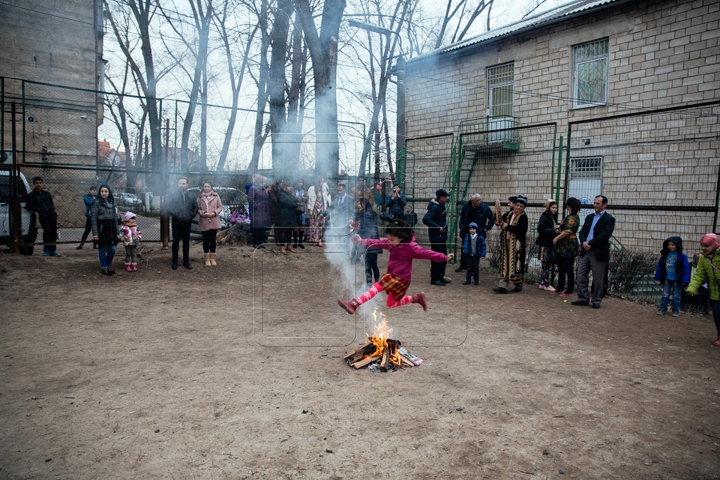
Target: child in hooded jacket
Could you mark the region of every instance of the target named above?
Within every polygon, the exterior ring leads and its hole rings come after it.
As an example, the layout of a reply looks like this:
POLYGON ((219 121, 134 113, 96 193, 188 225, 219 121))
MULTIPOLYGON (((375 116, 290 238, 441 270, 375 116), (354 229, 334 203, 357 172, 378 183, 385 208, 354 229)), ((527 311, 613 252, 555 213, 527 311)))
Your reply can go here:
POLYGON ((690 269, 687 255, 683 253, 682 240, 680 236, 672 236, 665 240, 661 252, 661 256, 658 262, 655 276, 655 280, 660 282, 663 286, 663 290, 658 315, 663 315, 667 312, 668 304, 672 298, 672 316, 677 317, 679 313, 682 288, 690 283, 690 269))
POLYGON ((393 219, 385 229, 386 239, 362 239, 357 233, 350 238, 357 245, 361 244, 368 248, 389 250, 388 271, 362 295, 349 301, 338 299, 338 304, 350 314, 353 314, 358 307, 370 300, 382 290, 388 292, 387 306, 392 309, 411 303, 418 303, 427 311, 427 306, 424 293, 410 296, 405 295, 410 285, 412 273, 412 262, 414 258, 431 260, 437 262, 446 262, 453 258, 454 254, 447 255, 422 248, 415 241, 413 230, 401 219, 393 219))
POLYGON ((126 252, 125 263, 126 272, 137 271, 137 263, 136 250, 142 235, 136 223, 136 215, 129 211, 124 214, 122 223, 118 229, 118 234, 119 238, 123 243, 126 252))

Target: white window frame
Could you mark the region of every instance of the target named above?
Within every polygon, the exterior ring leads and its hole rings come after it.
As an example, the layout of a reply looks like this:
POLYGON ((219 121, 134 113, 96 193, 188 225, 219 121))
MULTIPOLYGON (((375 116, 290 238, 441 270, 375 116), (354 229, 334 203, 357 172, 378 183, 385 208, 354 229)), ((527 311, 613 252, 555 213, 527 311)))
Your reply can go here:
POLYGON ((493 118, 500 118, 513 117, 514 109, 514 62, 507 63, 490 67, 487 67, 486 71, 488 98, 487 116, 493 118), (505 88, 510 87, 510 99, 509 106, 509 114, 499 115, 493 115, 493 94, 495 89, 505 88), (505 78, 498 81, 495 77, 505 75, 505 78), (509 76, 507 71, 509 68, 509 76))
POLYGON ((587 108, 607 105, 609 92, 608 86, 609 80, 609 38, 601 39, 574 46, 573 49, 573 108, 587 108), (603 98, 598 101, 586 101, 580 98, 580 68, 583 66, 596 66, 604 63, 604 91, 602 92, 603 98), (581 54, 582 58, 578 58, 581 54))
MULTIPOLYGON (((592 204, 596 195, 602 195, 604 158, 603 156, 589 156, 587 157, 574 157, 570 159, 568 178, 568 196, 576 197, 580 200, 582 204, 592 204), (582 184, 583 180, 587 182, 587 186, 582 184), (600 182, 595 185, 592 182, 600 182)), ((592 209, 585 209, 580 212, 583 217, 591 213, 592 209)))

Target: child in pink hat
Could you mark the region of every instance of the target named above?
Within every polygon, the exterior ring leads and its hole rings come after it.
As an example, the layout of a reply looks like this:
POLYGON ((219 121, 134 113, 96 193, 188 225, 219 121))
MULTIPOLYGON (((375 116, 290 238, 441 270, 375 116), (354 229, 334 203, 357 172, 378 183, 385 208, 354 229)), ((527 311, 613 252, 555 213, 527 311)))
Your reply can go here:
POLYGON ((137 247, 142 237, 142 235, 136 223, 136 215, 129 211, 124 214, 122 223, 118 230, 119 230, 119 238, 123 243, 126 252, 125 263, 125 270, 128 272, 133 272, 137 271, 137 260, 136 253, 137 247))

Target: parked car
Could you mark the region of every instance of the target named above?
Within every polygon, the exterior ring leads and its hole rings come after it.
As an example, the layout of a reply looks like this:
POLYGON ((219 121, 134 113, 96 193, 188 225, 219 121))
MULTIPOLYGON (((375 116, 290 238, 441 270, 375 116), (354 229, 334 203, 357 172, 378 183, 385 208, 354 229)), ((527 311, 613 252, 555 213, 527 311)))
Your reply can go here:
MULTIPOLYGON (((215 187, 214 190, 219 196, 223 205, 223 209, 220 214, 221 228, 226 228, 230 227, 230 221, 233 212, 242 205, 247 204, 247 196, 244 192, 232 187, 215 187)), ((188 188, 188 192, 196 197, 200 195, 201 188, 196 187, 188 188)), ((199 234, 198 223, 199 216, 193 220, 192 233, 199 234)))
MULTIPOLYGON (((37 238, 38 230, 36 226, 36 216, 34 212, 29 212, 26 208, 26 204, 31 188, 24 175, 21 172, 17 182, 17 189, 21 206, 21 240, 20 253, 24 255, 32 255, 34 248, 34 243, 37 238)), ((10 172, 6 170, 0 170, 0 244, 10 246, 11 241, 10 220, 10 172)))
POLYGON ((115 193, 114 196, 117 206, 123 206, 131 208, 143 207, 143 201, 134 194, 130 193, 115 193))

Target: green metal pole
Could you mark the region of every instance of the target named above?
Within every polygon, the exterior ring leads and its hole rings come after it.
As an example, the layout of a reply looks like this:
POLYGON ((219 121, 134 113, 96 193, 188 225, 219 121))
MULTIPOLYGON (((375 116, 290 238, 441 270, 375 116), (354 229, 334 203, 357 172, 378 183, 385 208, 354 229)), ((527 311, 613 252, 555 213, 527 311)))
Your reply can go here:
POLYGON ((560 197, 559 199, 560 192, 561 168, 562 163, 563 141, 563 136, 560 136, 559 140, 558 159, 557 171, 556 190, 556 200, 558 201, 558 205, 560 205, 560 197))
POLYGON ((5 152, 4 143, 4 109, 5 99, 4 94, 5 78, 0 76, 0 161, 4 156, 5 152))
MULTIPOLYGON (((24 164, 26 160, 25 157, 26 148, 25 129, 25 123, 24 119, 26 118, 25 105, 26 107, 25 88, 25 79, 22 82, 22 123, 21 121, 22 127, 22 156, 23 156, 22 160, 24 164)), ((15 122, 15 118, 13 118, 13 122, 15 122)), ((13 154, 16 155, 16 152, 13 154)))

